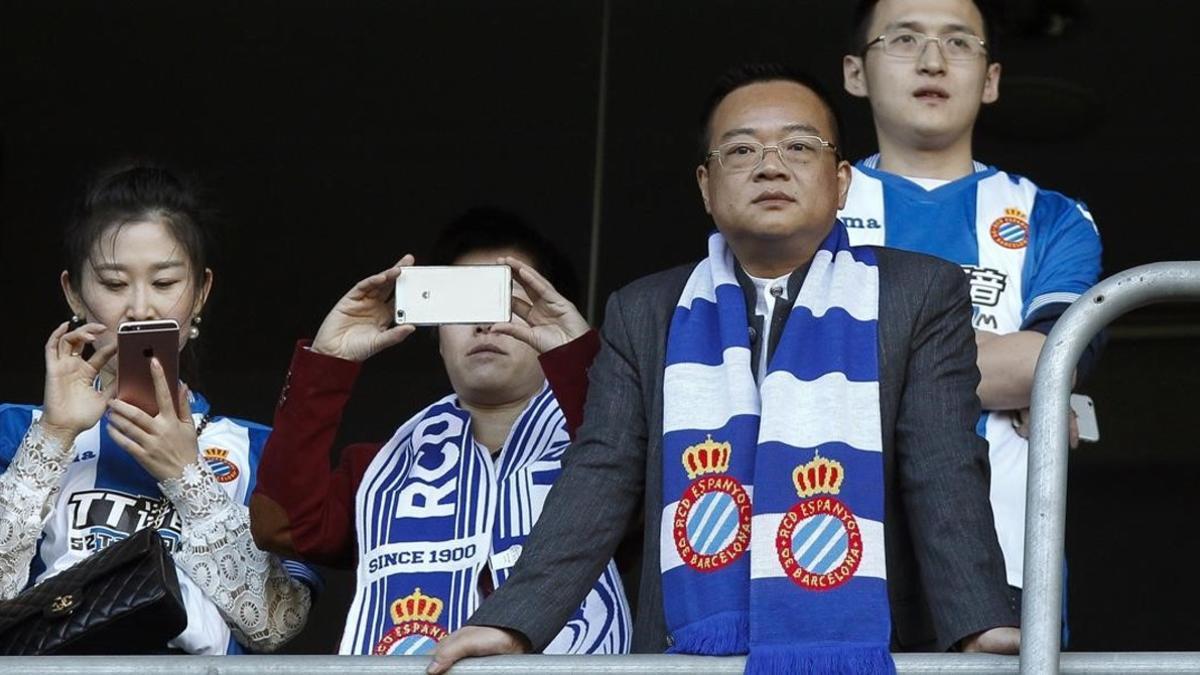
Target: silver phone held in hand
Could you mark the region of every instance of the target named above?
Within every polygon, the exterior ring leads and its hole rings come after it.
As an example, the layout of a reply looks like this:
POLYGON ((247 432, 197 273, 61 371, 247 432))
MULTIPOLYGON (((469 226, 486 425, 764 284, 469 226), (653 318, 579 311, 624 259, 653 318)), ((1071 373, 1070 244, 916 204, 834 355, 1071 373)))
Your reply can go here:
POLYGON ((505 322, 511 319, 512 277, 511 268, 506 265, 455 265, 451 266, 420 266, 404 267, 395 284, 395 323, 400 324, 429 325, 456 324, 477 324, 505 322))

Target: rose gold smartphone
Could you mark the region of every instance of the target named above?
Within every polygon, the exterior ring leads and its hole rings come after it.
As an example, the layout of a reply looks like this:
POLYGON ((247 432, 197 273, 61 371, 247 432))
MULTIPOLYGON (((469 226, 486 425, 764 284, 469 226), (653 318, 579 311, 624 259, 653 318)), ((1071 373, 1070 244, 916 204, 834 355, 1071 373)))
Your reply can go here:
POLYGON ((155 356, 163 367, 173 401, 177 400, 178 386, 179 324, 174 319, 159 320, 125 322, 120 324, 117 331, 118 351, 117 398, 136 406, 152 416, 157 415, 159 411, 149 359, 155 356))

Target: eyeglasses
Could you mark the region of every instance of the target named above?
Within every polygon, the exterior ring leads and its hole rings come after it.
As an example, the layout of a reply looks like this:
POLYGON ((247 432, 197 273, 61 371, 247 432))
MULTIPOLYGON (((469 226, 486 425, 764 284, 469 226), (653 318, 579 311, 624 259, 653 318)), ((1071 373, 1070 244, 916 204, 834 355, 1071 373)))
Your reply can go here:
POLYGON ((881 44, 886 55, 908 59, 916 59, 922 54, 928 42, 932 41, 939 44, 943 57, 948 60, 961 61, 973 60, 987 54, 987 46, 985 41, 970 33, 951 33, 939 36, 933 36, 910 30, 901 29, 886 32, 865 44, 862 50, 863 55, 875 44, 881 44))
POLYGON ((822 149, 828 149, 837 152, 837 146, 817 136, 805 135, 786 138, 774 145, 766 145, 753 141, 734 141, 722 144, 705 155, 706 161, 715 156, 724 170, 737 172, 755 169, 764 159, 767 150, 774 150, 785 164, 794 168, 802 167, 814 163, 819 156, 822 149))

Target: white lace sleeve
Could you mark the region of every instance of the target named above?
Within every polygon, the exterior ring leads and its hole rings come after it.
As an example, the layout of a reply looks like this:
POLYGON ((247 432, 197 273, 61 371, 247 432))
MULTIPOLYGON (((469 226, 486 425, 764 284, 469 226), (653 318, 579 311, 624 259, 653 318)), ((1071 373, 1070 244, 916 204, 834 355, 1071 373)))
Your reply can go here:
POLYGON ((277 557, 256 548, 250 531, 248 508, 233 501, 219 485, 207 465, 199 461, 187 466, 180 477, 159 482, 160 489, 178 510, 182 523, 181 549, 175 556, 176 562, 218 608, 240 643, 257 651, 272 651, 295 636, 305 624, 311 601, 310 591, 305 584, 290 577, 277 557))
POLYGON ((70 448, 43 434, 40 423, 35 421, 28 430, 9 467, 0 478, 0 600, 12 598, 24 588, 28 580, 30 565, 46 520, 70 462, 70 448))

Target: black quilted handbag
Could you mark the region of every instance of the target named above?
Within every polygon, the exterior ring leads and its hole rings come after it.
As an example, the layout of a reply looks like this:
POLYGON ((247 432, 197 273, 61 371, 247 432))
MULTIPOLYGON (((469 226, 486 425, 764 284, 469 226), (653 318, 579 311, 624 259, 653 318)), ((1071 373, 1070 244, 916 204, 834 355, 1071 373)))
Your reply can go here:
POLYGON ((156 530, 148 527, 94 554, 55 576, 0 604, 0 655, 70 654, 79 655, 169 653, 167 643, 187 627, 187 617, 174 564, 156 530))

